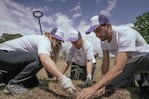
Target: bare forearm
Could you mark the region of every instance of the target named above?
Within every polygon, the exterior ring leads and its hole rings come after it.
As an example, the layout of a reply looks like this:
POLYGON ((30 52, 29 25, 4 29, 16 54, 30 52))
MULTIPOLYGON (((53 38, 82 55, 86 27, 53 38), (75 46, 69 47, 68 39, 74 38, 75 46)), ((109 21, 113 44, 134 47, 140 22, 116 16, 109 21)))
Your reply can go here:
POLYGON ((58 69, 56 66, 55 62, 51 61, 49 62, 44 62, 43 65, 47 70, 49 72, 57 78, 59 78, 62 74, 58 69))
POLYGON ((107 85, 115 78, 123 71, 120 69, 116 69, 118 68, 114 67, 108 71, 102 78, 102 79, 98 81, 95 85, 91 86, 96 90, 97 90, 107 85))
POLYGON ((69 64, 65 63, 63 68, 62 71, 63 74, 68 70, 69 66, 69 64))
POLYGON ((114 66, 102 77, 102 79, 97 82, 93 87, 94 89, 95 87, 95 91, 96 90, 100 89, 108 84, 122 72, 124 67, 126 63, 128 58, 126 57, 128 57, 128 53, 122 52, 118 53, 117 54, 116 61, 114 66))
POLYGON ((55 62, 51 59, 49 55, 45 54, 39 54, 39 56, 41 63, 47 70, 49 72, 54 76, 58 78, 61 76, 62 76, 62 74, 58 69, 56 66, 55 62))
POLYGON ((109 52, 107 51, 103 51, 103 55, 102 68, 101 66, 102 70, 102 75, 106 74, 109 69, 109 63, 110 61, 109 56, 109 52))
POLYGON ((87 64, 87 74, 92 74, 92 61, 88 61, 87 64))
POLYGON ((102 67, 102 71, 101 74, 100 79, 108 72, 109 68, 109 62, 107 60, 107 63, 103 63, 101 69, 102 67))
POLYGON ((109 64, 108 63, 101 66, 103 67, 100 69, 102 69, 102 73, 103 75, 106 74, 109 69, 109 64))

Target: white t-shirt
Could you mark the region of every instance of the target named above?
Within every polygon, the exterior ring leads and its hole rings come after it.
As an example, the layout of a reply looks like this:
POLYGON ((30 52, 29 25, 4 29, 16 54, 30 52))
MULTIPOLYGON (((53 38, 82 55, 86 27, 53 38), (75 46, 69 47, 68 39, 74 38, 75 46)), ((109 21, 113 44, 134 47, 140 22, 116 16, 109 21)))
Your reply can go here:
POLYGON ((72 45, 70 46, 67 52, 66 62, 67 61, 72 62, 73 61, 77 64, 81 66, 86 66, 87 60, 92 60, 93 63, 96 63, 96 61, 94 57, 93 48, 92 44, 88 41, 85 39, 83 39, 84 44, 83 42, 83 48, 78 49, 72 45))
POLYGON ((115 55, 118 53, 116 52, 130 52, 130 56, 127 63, 131 63, 137 61, 140 57, 145 55, 145 54, 149 53, 149 46, 140 34, 136 31, 128 27, 120 26, 118 27, 114 26, 112 27, 113 29, 113 35, 112 40, 109 44, 107 41, 106 39, 106 41, 102 41, 101 46, 103 50, 110 50, 108 51, 115 55))
POLYGON ((10 40, 0 44, 0 50, 16 51, 20 51, 31 52, 35 52, 39 54, 42 53, 50 55, 51 51, 51 43, 49 39, 43 35, 27 35, 29 36, 24 36, 16 39, 10 40))

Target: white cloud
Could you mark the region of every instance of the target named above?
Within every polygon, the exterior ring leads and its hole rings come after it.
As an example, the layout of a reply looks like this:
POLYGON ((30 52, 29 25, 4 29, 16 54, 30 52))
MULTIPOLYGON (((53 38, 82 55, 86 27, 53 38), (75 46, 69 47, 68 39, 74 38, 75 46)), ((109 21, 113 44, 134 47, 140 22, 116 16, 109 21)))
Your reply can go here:
POLYGON ((77 2, 79 3, 72 9, 71 8, 71 12, 73 12, 75 13, 71 16, 74 18, 80 17, 82 14, 81 9, 81 5, 80 7, 81 2, 77 2))
POLYGON ((86 29, 87 31, 88 25, 86 22, 87 21, 81 20, 80 23, 77 28, 83 35, 84 37, 85 34, 86 29))
POLYGON ((72 20, 68 18, 68 16, 64 14, 60 13, 56 13, 55 16, 55 20, 56 18, 55 23, 58 27, 65 27, 72 28, 72 20))
POLYGON ((74 11, 76 11, 77 12, 81 10, 81 7, 79 3, 74 9, 74 11))
POLYGON ((101 11, 100 10, 100 14, 105 14, 103 15, 110 16, 111 15, 111 11, 112 11, 114 7, 115 9, 115 5, 117 0, 108 0, 108 5, 106 9, 101 11))
MULTIPOLYGON (((0 1, 0 9, 1 7, 0 14, 1 12, 0 17, 0 33, 21 33, 25 35, 30 34, 40 34, 39 26, 37 18, 33 17, 33 11, 38 10, 43 11, 44 13, 45 9, 40 8, 38 9, 24 6, 16 3, 11 0, 6 0, 8 1, 0 1)), ((43 31, 50 31, 52 27, 52 26, 56 25, 55 26, 64 28, 64 30, 68 31, 73 29, 72 24, 72 20, 71 20, 65 15, 60 13, 56 13, 55 15, 48 16, 44 15, 44 16, 40 18, 40 22, 42 23, 42 28, 43 31), (43 25, 44 24, 46 24, 46 26, 43 25)), ((48 9, 49 8, 46 8, 46 12, 48 9)))
POLYGON ((129 23, 124 25, 124 26, 130 27, 134 27, 134 24, 133 23, 129 23))
POLYGON ((0 29, 0 33, 21 33, 25 35, 30 34, 36 34, 36 32, 35 32, 38 26, 37 21, 36 23, 35 19, 32 14, 32 9, 28 7, 26 7, 22 5, 20 5, 16 3, 11 0, 7 0, 3 1, 1 0, 0 3, 1 8, 0 13, 1 13, 0 18, 0 25, 1 25, 0 29))
POLYGON ((76 13, 71 16, 74 18, 76 18, 81 16, 83 14, 81 13, 76 13))

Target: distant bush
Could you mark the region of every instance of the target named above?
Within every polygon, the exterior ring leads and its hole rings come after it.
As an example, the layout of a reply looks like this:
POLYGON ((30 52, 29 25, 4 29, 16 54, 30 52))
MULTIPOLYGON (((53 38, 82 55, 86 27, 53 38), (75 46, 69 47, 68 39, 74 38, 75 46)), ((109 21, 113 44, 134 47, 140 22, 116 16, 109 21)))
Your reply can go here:
POLYGON ((18 38, 23 36, 20 34, 13 34, 3 33, 3 34, 0 38, 0 43, 13 39, 18 38))

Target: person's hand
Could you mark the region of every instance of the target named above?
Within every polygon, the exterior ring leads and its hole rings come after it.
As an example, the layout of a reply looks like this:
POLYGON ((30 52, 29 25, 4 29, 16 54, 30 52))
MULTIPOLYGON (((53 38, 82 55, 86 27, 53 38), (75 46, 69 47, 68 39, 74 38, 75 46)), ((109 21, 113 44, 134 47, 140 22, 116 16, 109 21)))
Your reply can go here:
POLYGON ((105 94, 105 92, 106 88, 104 87, 100 89, 95 92, 95 96, 101 96, 105 94))
POLYGON ((63 89, 70 93, 72 93, 76 90, 74 86, 71 81, 72 80, 67 77, 63 75, 58 79, 59 81, 60 86, 61 85, 63 89))
POLYGON ((91 79, 92 78, 87 78, 85 81, 85 85, 84 83, 85 87, 89 87, 93 85, 93 83, 91 79))
POLYGON ((92 87, 87 87, 89 88, 84 88, 81 92, 77 97, 76 99, 87 99, 91 97, 95 94, 95 89, 92 87))

